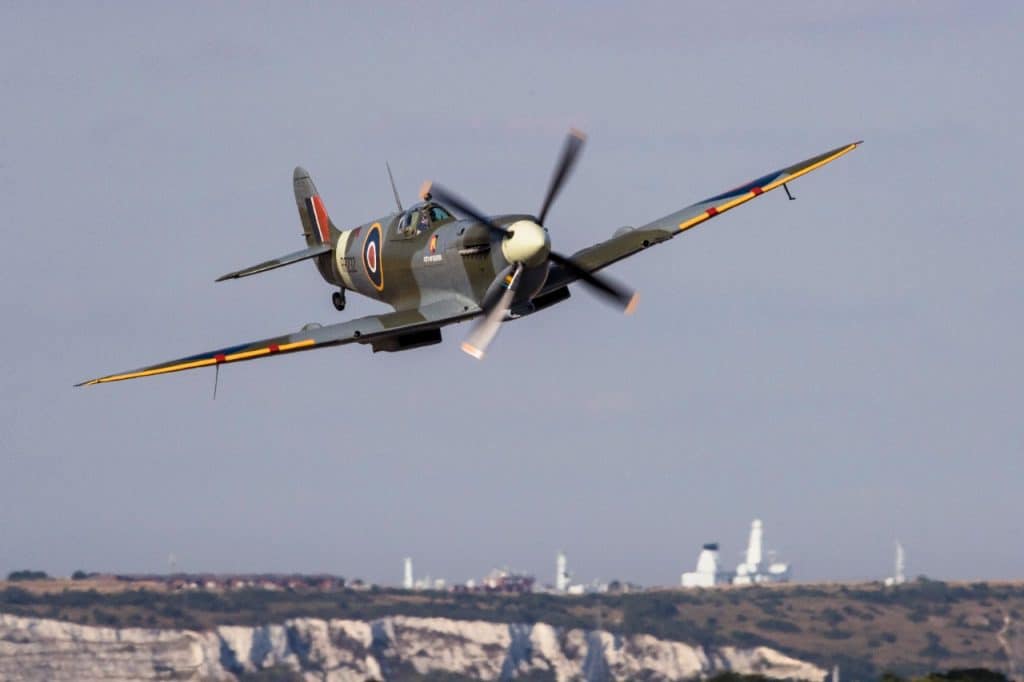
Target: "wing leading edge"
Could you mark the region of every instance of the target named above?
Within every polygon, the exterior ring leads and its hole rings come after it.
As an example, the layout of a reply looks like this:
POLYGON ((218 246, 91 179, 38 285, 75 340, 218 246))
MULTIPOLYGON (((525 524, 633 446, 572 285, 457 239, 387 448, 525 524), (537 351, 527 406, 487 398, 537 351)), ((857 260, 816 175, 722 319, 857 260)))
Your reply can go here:
MULTIPOLYGON (((570 257, 576 264, 592 272, 608 266, 650 246, 665 241, 710 219, 760 196, 825 165, 854 150, 863 141, 857 141, 834 149, 779 170, 774 171, 745 184, 696 203, 641 227, 624 231, 605 241, 583 249, 570 257)), ((572 282, 577 278, 559 268, 553 269, 544 288, 544 292, 552 291, 572 282)))
POLYGON ((331 325, 310 327, 298 332, 214 350, 124 372, 104 376, 81 382, 75 386, 85 386, 157 375, 302 351, 357 342, 368 343, 390 336, 427 329, 434 329, 473 317, 481 311, 474 305, 454 299, 427 305, 417 310, 400 311, 370 316, 331 325))

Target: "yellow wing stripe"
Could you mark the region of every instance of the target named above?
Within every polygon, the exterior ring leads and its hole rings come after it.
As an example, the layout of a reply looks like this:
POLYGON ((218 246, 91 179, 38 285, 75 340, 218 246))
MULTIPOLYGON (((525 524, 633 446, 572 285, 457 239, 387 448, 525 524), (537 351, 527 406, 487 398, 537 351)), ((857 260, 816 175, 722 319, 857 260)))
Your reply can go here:
POLYGON ((244 360, 267 355, 290 351, 315 345, 315 341, 311 339, 279 345, 274 350, 270 346, 221 356, 216 356, 154 368, 103 377, 86 382, 82 385, 86 386, 149 376, 244 360))
POLYGON ((837 159, 855 149, 861 143, 851 143, 834 154, 792 174, 774 181, 762 189, 766 192, 772 190, 792 180, 800 177, 837 159))
POLYGON ((751 191, 717 206, 711 207, 698 215, 679 223, 679 232, 684 231, 701 223, 715 216, 731 209, 808 173, 842 156, 855 149, 859 143, 851 143, 833 154, 793 173, 784 176, 762 187, 757 191, 751 191))

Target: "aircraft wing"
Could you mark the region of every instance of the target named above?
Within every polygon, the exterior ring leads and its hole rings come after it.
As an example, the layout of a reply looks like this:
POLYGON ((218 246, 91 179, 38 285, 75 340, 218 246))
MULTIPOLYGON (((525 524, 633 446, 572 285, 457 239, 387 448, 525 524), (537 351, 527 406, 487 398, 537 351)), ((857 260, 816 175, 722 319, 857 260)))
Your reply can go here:
MULTIPOLYGON (((855 149, 862 142, 858 141, 834 149, 779 170, 774 171, 738 187, 706 199, 638 228, 624 230, 605 241, 583 249, 571 256, 571 260, 589 272, 599 270, 655 244, 665 241, 720 214, 745 203, 817 169, 855 149)), ((553 266, 541 295, 558 289, 576 280, 574 276, 557 266, 553 266)))
POLYGON ((299 332, 231 346, 119 373, 112 374, 81 382, 75 386, 85 386, 187 370, 351 343, 370 343, 401 334, 437 328, 473 317, 481 312, 478 307, 466 301, 452 299, 426 305, 417 310, 409 310, 369 316, 326 326, 308 326, 299 332))

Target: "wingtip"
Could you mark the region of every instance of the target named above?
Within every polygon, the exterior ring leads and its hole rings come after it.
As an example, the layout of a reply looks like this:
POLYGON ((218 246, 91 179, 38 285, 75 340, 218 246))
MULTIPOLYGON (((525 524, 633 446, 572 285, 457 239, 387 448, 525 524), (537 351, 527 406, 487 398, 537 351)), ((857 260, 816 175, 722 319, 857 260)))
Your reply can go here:
POLYGON ((574 127, 571 127, 569 133, 570 135, 576 138, 581 142, 585 142, 587 138, 586 133, 579 129, 574 127))
POLYGON ((82 382, 74 384, 74 387, 81 387, 94 385, 100 383, 98 379, 92 379, 90 380, 82 381, 82 382))

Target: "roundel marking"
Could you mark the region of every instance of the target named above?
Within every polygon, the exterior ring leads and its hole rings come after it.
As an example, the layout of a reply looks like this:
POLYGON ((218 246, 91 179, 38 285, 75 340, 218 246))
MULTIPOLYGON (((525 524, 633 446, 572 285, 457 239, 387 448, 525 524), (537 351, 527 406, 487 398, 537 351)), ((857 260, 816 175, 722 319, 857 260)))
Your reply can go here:
POLYGON ((367 249, 366 253, 368 270, 374 274, 377 270, 377 259, 376 244, 372 243, 367 244, 367 249))
POLYGON ((363 242, 362 257, 364 269, 368 278, 377 290, 383 290, 383 265, 381 256, 382 236, 380 223, 374 223, 367 232, 363 242))

